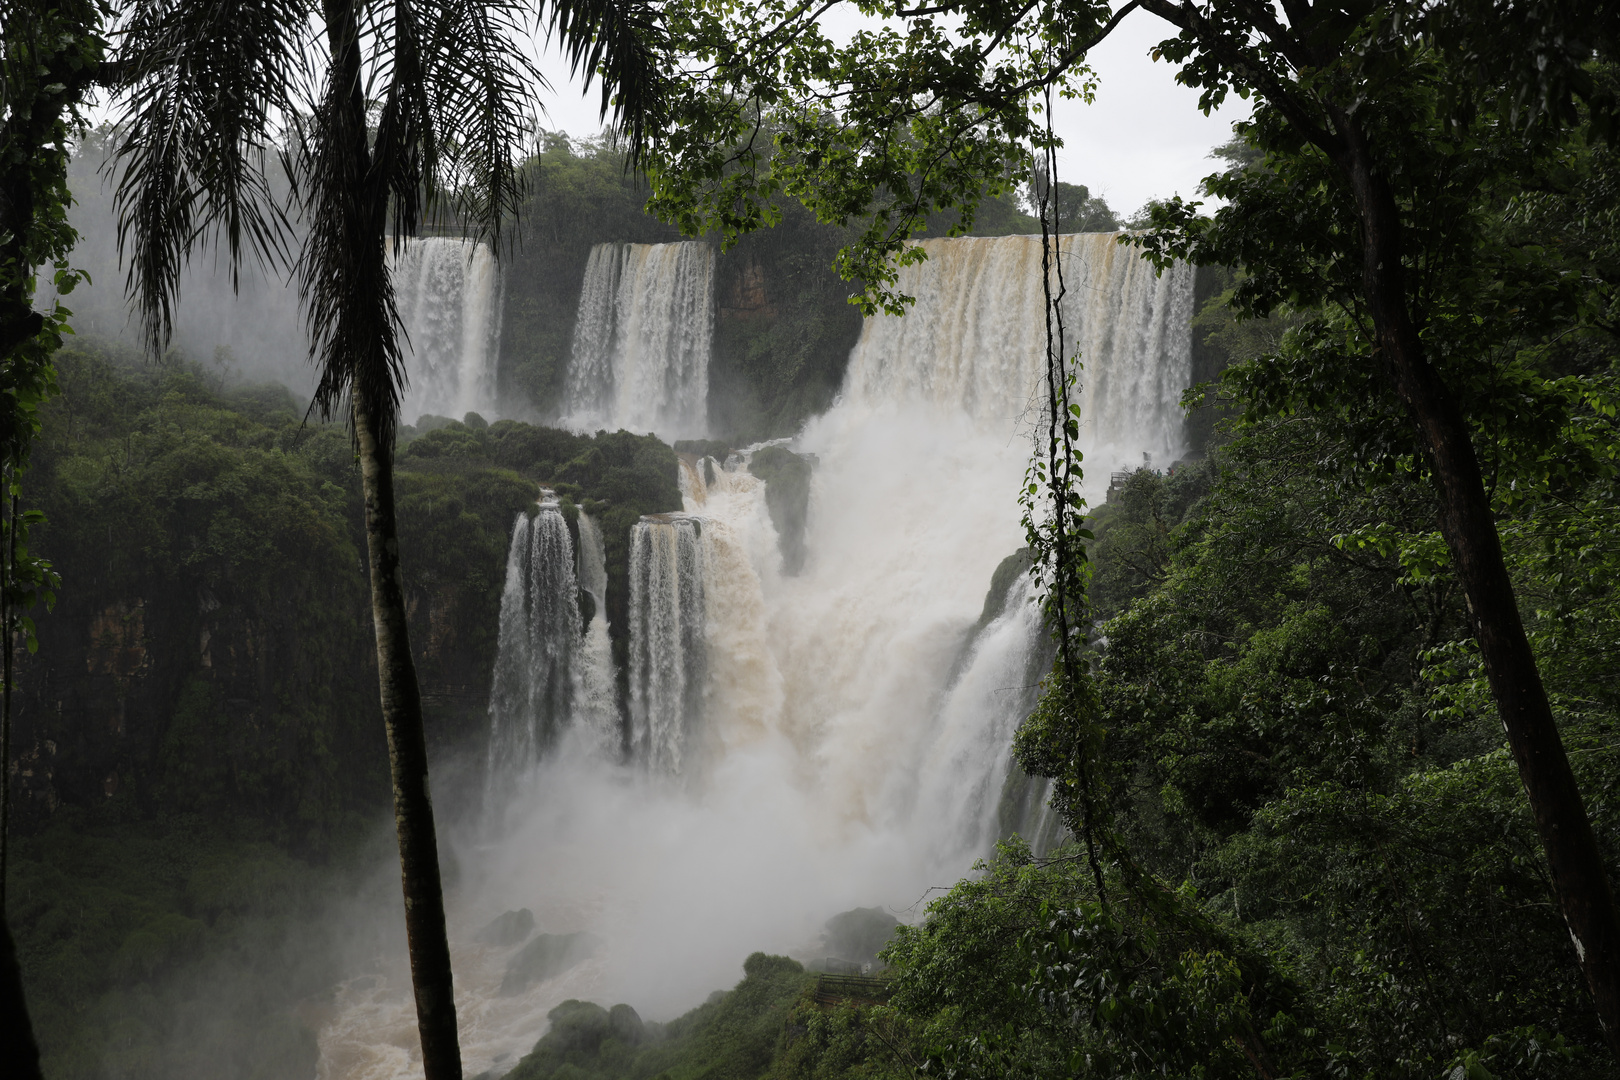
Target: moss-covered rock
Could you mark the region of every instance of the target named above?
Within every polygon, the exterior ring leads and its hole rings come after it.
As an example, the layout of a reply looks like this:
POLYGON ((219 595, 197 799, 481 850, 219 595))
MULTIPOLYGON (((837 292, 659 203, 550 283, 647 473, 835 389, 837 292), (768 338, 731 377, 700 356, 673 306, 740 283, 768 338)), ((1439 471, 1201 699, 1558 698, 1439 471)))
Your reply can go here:
POLYGON ((730 455, 733 448, 726 442, 717 440, 699 439, 681 440, 674 443, 674 449, 679 454, 687 454, 698 458, 711 457, 723 464, 730 455))
POLYGON ((1020 548, 999 563, 993 574, 980 615, 975 627, 975 632, 984 628, 1004 613, 1008 599, 1014 585, 1020 577, 1028 572, 1033 564, 1030 548, 1020 548))
POLYGON ((813 980, 797 962, 786 957, 755 953, 744 962, 744 979, 732 990, 713 994, 708 1002, 663 1026, 644 1024, 629 1005, 615 1005, 611 1011, 587 1002, 567 1001, 549 1014, 551 1029, 508 1075, 508 1080, 651 1080, 656 1077, 703 1077, 707 1080, 756 1080, 767 1075, 789 1036, 788 1019, 795 1005, 805 996, 813 980))
POLYGON ((879 908, 857 908, 837 914, 825 924, 824 944, 828 955, 859 964, 876 961, 879 953, 888 942, 899 922, 891 913, 879 908))

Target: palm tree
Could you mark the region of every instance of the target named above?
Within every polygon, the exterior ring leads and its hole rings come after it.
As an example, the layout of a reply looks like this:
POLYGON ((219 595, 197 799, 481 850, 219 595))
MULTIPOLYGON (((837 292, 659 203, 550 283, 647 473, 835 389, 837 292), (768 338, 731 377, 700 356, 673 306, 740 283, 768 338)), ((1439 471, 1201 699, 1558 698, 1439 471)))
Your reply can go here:
POLYGON ((181 267, 210 235, 227 248, 233 271, 245 254, 294 267, 320 377, 312 408, 324 417, 348 416, 361 469, 382 712, 387 732, 410 961, 427 1080, 460 1080, 461 1067, 419 691, 410 650, 398 550, 392 468, 403 373, 399 322, 387 255, 388 241, 407 242, 428 215, 453 216, 496 245, 523 192, 522 151, 545 82, 523 53, 524 35, 544 25, 578 72, 603 78, 603 109, 636 155, 657 124, 663 81, 654 23, 641 0, 554 0, 541 10, 526 10, 515 0, 140 0, 125 14, 118 58, 125 116, 116 158, 120 248, 130 253, 129 286, 150 345, 167 341, 181 267), (306 230, 294 253, 288 214, 273 199, 265 167, 278 149, 306 230))

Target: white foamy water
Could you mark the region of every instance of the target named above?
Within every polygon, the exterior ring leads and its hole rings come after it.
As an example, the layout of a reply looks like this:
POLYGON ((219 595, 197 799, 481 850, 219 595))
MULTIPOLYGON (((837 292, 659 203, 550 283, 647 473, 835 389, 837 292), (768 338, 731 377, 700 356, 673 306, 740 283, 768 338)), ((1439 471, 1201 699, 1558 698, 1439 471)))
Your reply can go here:
POLYGON ((458 239, 437 237, 410 240, 391 252, 393 283, 406 338, 401 343, 408 379, 401 407, 401 419, 411 424, 424 414, 446 415, 459 420, 468 412, 478 412, 488 421, 498 417, 495 370, 499 333, 499 277, 494 257, 487 245, 458 239))
POLYGON ((668 441, 707 434, 708 367, 713 333, 714 250, 707 243, 691 241, 666 244, 600 244, 591 249, 583 282, 565 388, 563 425, 578 431, 629 429, 638 433, 655 432, 668 441))
POLYGON ((574 547, 566 522, 555 501, 543 501, 533 513, 520 513, 514 523, 504 582, 496 662, 490 701, 491 733, 488 750, 491 774, 507 774, 533 766, 569 726, 574 713, 575 682, 584 667, 576 661, 581 627, 574 547))
POLYGON ((579 582, 581 590, 590 596, 593 611, 578 652, 580 660, 575 667, 574 718, 589 735, 588 741, 600 756, 610 759, 618 756, 623 744, 606 608, 607 577, 603 539, 598 525, 590 515, 581 512, 579 516, 579 582))
MULTIPOLYGON (((903 273, 901 287, 919 300, 908 316, 868 319, 839 401, 790 445, 815 457, 803 569, 786 576, 760 482, 746 471, 746 454, 681 464, 685 512, 636 526, 637 602, 626 723, 638 750, 623 764, 577 726, 528 777, 495 838, 456 848, 462 880, 450 901, 467 1073, 508 1068, 544 1033, 546 1011, 568 997, 633 1004, 648 1019, 668 1019, 739 979, 742 959, 756 949, 814 958, 824 920, 854 906, 885 906, 904 919, 918 915, 930 889, 952 885, 994 841, 1011 736, 1033 699, 1044 644, 1026 580, 1015 583, 999 617, 977 625, 993 570, 1023 543, 1017 496, 1037 424, 1044 357, 1039 237, 926 241, 930 260, 903 273), (530 907, 542 932, 595 932, 604 944, 593 959, 512 999, 494 993, 507 955, 470 944, 475 930, 505 910, 530 907)), ((1109 469, 1179 454, 1179 396, 1189 377, 1192 270, 1181 267, 1161 277, 1106 235, 1061 238, 1069 291, 1064 313, 1083 357, 1083 440, 1092 493, 1105 488, 1109 469)), ((322 1035, 324 1077, 381 1079, 407 1076, 413 1047, 407 998, 383 999, 366 983, 322 1035)))

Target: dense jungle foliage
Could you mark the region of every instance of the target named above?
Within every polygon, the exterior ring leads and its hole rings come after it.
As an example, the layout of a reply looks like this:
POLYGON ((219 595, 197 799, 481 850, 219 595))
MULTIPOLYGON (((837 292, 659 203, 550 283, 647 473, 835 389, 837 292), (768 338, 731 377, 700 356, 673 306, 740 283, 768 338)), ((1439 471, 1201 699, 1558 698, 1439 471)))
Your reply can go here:
MULTIPOLYGON (((753 955, 738 986, 668 1025, 643 1024, 630 1007, 566 1002, 514 1078, 741 1077, 1356 1076, 1464 1080, 1614 1076, 1480 662, 1429 484, 1397 403, 1378 378, 1335 240, 1349 227, 1320 193, 1331 188, 1274 117, 1263 117, 1225 157, 1239 167, 1211 187, 1249 215, 1212 225, 1175 203, 1141 220, 1240 267, 1198 317, 1201 374, 1228 366, 1194 430, 1207 455, 1124 477, 1090 519, 1090 645, 1082 679, 1054 675, 1016 745, 1025 769, 1050 778, 1057 812, 1106 834, 1100 853, 1078 843, 1038 857, 1018 838, 892 938, 881 985, 842 998, 791 959, 753 955)), ((185 363, 145 366, 93 340, 56 354, 61 397, 43 408, 28 490, 49 521, 34 538, 70 584, 24 671, 18 718, 18 841, 8 904, 50 1076, 306 1076, 315 1063, 309 1015, 358 940, 307 940, 326 896, 367 887, 346 868, 369 863, 366 825, 384 801, 351 451, 343 430, 304 423, 300 405, 280 389, 232 388, 185 363)), ((1415 176, 1431 146, 1465 157, 1419 247, 1433 273, 1426 341, 1462 389, 1514 587, 1611 878, 1620 861, 1617 614, 1616 160, 1611 145, 1583 127, 1529 150, 1508 122, 1452 147, 1442 138, 1408 140, 1415 176)), ((431 738, 446 755, 476 735, 497 604, 507 529, 542 481, 606 524, 616 645, 623 650, 624 536, 639 513, 677 507, 674 449, 624 432, 586 437, 469 415, 403 430, 397 492, 431 738)), ((713 407, 717 433, 730 442, 787 432, 831 398, 858 324, 829 258, 849 237, 784 204, 780 229, 745 237, 722 264, 713 407)), ((543 415, 556 404, 582 264, 592 242, 673 239, 640 212, 644 195, 611 146, 553 139, 538 162, 530 241, 511 272, 535 288, 508 294, 502 377, 543 415)), ((979 226, 1026 232, 1032 223, 1000 200, 979 226)), ((1399 122, 1436 123, 1437 105, 1415 92, 1399 122)), ((775 454, 758 469, 802 483, 804 462, 775 454)), ((1083 189, 1057 191, 1077 215, 1096 211, 1083 189)), ((801 501, 777 498, 771 514, 788 521, 801 501)))
MULTIPOLYGON (((60 395, 43 408, 30 492, 50 523, 36 529, 35 544, 75 586, 40 624, 41 650, 22 666, 14 740, 23 766, 14 777, 14 845, 8 906, 48 1076, 74 1077, 301 1076, 313 1067, 313 1030, 293 1006, 330 988, 342 962, 382 930, 312 941, 335 897, 359 895, 386 848, 371 848, 388 789, 361 556, 358 483, 348 434, 340 427, 305 422, 304 408, 281 386, 232 387, 179 357, 154 365, 115 343, 81 338, 56 355, 60 395)), ((680 505, 673 450, 653 439, 624 433, 583 436, 469 415, 464 422, 435 417, 433 431, 403 430, 396 481, 417 661, 447 809, 479 784, 454 782, 461 768, 477 768, 511 522, 548 483, 609 523, 610 609, 623 613, 629 522, 680 505)))

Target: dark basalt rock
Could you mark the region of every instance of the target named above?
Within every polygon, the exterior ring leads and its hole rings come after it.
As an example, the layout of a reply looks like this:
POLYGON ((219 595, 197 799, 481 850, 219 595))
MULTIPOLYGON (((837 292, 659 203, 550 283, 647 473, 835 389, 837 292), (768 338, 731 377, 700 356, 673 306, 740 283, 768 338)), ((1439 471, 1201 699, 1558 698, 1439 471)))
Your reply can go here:
POLYGON ((792 452, 781 446, 769 446, 753 453, 748 465, 750 473, 766 482, 766 501, 772 522, 777 531, 784 572, 790 575, 797 574, 802 567, 806 556, 805 539, 812 468, 812 458, 792 452))
POLYGON ((534 929, 535 923, 533 915, 529 908, 508 911, 498 916, 474 935, 474 941, 481 944, 499 947, 516 945, 527 939, 534 929))
POLYGON ((532 985, 553 978, 593 955, 601 942, 593 935, 582 932, 565 934, 539 934, 509 961, 499 993, 502 997, 518 994, 532 985))

